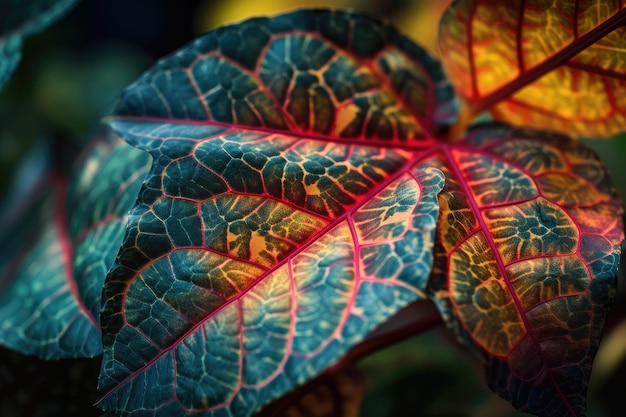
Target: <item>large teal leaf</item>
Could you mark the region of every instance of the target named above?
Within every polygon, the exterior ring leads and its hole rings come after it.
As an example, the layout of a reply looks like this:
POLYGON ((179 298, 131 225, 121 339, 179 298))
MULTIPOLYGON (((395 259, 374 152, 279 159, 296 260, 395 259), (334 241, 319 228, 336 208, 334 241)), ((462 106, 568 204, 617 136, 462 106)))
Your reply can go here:
POLYGON ((79 0, 0 0, 0 89, 3 87, 18 64, 21 57, 21 46, 24 37, 42 30, 61 17, 70 10, 79 0))
POLYGON ((247 416, 328 368, 405 305, 422 297, 432 262, 433 238, 438 209, 436 196, 444 184, 438 169, 415 169, 421 152, 434 142, 433 134, 455 120, 457 102, 437 63, 388 24, 352 12, 300 11, 270 19, 256 19, 212 31, 161 61, 126 90, 111 118, 112 127, 133 145, 152 153, 154 165, 131 213, 126 239, 104 286, 102 315, 104 354, 100 383, 103 394, 100 406, 123 415, 160 415, 247 416))
POLYGON ((7 199, 15 203, 4 208, 0 228, 0 343, 14 350, 48 359, 71 357, 88 357, 98 355, 102 352, 99 318, 101 290, 105 275, 120 245, 126 224, 127 213, 134 201, 143 178, 147 172, 150 156, 132 148, 113 135, 98 135, 80 158, 76 167, 67 175, 60 169, 50 165, 42 166, 36 174, 37 164, 26 164, 23 179, 35 175, 36 179, 27 193, 20 198, 19 193, 28 185, 18 179, 7 199))

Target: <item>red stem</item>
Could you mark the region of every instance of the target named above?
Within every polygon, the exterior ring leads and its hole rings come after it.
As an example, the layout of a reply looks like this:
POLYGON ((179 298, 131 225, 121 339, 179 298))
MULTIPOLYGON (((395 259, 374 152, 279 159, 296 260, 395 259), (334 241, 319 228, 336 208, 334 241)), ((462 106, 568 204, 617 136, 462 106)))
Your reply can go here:
MULTIPOLYGON (((412 315, 408 321, 403 323, 386 331, 386 325, 378 329, 362 342, 350 350, 346 356, 337 364, 333 368, 340 367, 347 363, 353 363, 362 359, 378 351, 405 340, 411 337, 440 325, 444 323, 439 312, 433 303, 428 300, 419 300, 410 305, 400 312, 396 318, 401 315, 412 315)), ((392 319, 391 324, 393 327, 394 322, 399 320, 392 319)))

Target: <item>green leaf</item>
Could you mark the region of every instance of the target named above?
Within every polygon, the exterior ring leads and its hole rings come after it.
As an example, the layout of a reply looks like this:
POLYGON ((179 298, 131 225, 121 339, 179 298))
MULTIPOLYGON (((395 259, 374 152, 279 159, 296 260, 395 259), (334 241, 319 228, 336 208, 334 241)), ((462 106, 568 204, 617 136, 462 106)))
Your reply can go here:
POLYGON ((434 269, 429 288, 445 319, 461 341, 472 348, 486 363, 489 386, 521 410, 542 416, 586 416, 586 393, 593 360, 598 348, 608 309, 614 296, 621 242, 624 238, 621 206, 603 164, 589 147, 568 138, 496 125, 474 127, 465 139, 428 157, 422 165, 439 167, 446 174, 446 189, 439 196, 441 211, 438 227, 434 269))
POLYGON ((21 57, 21 47, 24 37, 41 31, 68 12, 76 4, 78 0, 0 0, 0 90, 7 81, 18 64, 21 57))
POLYGON ((425 296, 423 290, 431 268, 434 230, 438 210, 436 197, 444 182, 437 169, 414 169, 422 150, 435 142, 431 134, 455 120, 455 99, 437 63, 388 24, 350 12, 300 11, 270 19, 256 19, 212 31, 161 61, 126 90, 111 118, 112 127, 132 144, 151 153, 155 164, 131 214, 127 236, 105 283, 102 318, 105 349, 100 384, 104 394, 100 406, 123 415, 182 415, 186 414, 248 416, 334 364, 378 326, 411 301, 425 296))
MULTIPOLYGON (((34 174, 37 179, 25 196, 10 195, 15 203, 5 208, 0 226, 0 343, 14 350, 48 359, 75 357, 92 357, 102 352, 99 318, 101 291, 105 276, 121 243, 126 223, 127 212, 132 205, 149 164, 149 155, 134 149, 113 135, 98 134, 87 148, 70 175, 52 165, 45 166, 36 174, 36 164, 26 164, 24 178, 34 174)), ((18 182, 12 189, 17 194, 25 184, 18 182)))

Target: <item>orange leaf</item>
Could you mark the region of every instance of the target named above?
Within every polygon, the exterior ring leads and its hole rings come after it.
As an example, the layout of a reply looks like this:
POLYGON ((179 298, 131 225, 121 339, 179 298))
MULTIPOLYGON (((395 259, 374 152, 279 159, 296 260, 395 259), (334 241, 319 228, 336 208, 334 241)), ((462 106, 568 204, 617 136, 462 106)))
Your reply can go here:
POLYGON ((519 0, 503 2, 492 0, 460 0, 448 9, 441 22, 440 41, 444 66, 453 84, 468 103, 469 119, 487 109, 494 118, 516 125, 557 131, 574 136, 597 137, 609 137, 626 130, 626 10, 624 1, 609 2, 598 0, 566 1, 519 0))

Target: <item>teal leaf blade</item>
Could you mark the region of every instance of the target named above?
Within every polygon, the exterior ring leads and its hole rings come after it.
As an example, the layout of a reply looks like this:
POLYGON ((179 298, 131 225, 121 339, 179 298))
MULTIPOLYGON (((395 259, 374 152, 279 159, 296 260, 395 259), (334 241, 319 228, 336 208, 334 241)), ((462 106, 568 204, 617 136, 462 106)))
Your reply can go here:
POLYGON ((316 10, 304 10, 270 18, 257 18, 211 31, 155 65, 125 91, 115 111, 117 117, 210 121, 214 123, 308 134, 341 139, 357 139, 386 143, 429 143, 435 133, 451 125, 457 118, 458 104, 455 94, 437 61, 421 48, 402 35, 389 22, 381 22, 357 13, 316 10))
POLYGON ((79 0, 44 0, 12 1, 0 2, 0 89, 6 83, 21 59, 21 47, 24 37, 41 31, 70 11, 79 0))
POLYGON ((102 352, 99 316, 102 284, 121 242, 126 224, 127 211, 132 205, 149 164, 149 155, 134 149, 110 133, 96 135, 69 175, 62 170, 49 165, 41 171, 29 195, 6 207, 0 230, 0 245, 2 252, 0 259, 0 343, 14 350, 46 359, 57 359, 71 357, 92 357, 102 352))
POLYGON ((153 159, 163 165, 154 167, 132 212, 126 239, 105 284, 102 319, 105 349, 100 384, 105 393, 101 405, 108 410, 131 416, 145 408, 155 409, 155 414, 183 415, 192 411, 210 415, 249 415, 263 405, 310 379, 340 359, 376 327, 413 300, 424 297, 423 290, 432 262, 432 239, 438 208, 436 197, 444 183, 438 170, 414 170, 411 154, 356 145, 334 144, 304 138, 197 125, 117 121, 112 124, 128 140, 150 146, 153 159), (320 192, 304 194, 302 201, 289 198, 287 185, 272 189, 273 166, 284 160, 284 171, 314 164, 320 157, 349 170, 334 183, 331 174, 307 174, 318 179, 310 185, 320 192), (257 170, 269 173, 256 183, 251 175, 246 182, 227 168, 239 160, 228 156, 253 152, 269 156, 257 170), (337 190, 337 185, 348 187, 353 179, 369 185, 351 195, 337 190), (181 172, 180 165, 191 175, 173 185, 166 180, 181 172), (194 149, 193 166, 186 165, 184 150, 194 149), (357 176, 358 171, 374 173, 377 168, 382 176, 357 176), (156 387, 148 383, 158 376, 161 380, 156 387), (169 186, 184 195, 169 195, 169 186), (225 160, 222 170, 218 170, 220 160, 225 160), (183 133, 201 137, 184 138, 183 133))
POLYGON ((110 119, 111 125, 127 142, 150 153, 155 163, 131 213, 126 238, 104 285, 102 314, 104 354, 99 386, 102 390, 101 408, 124 415, 157 415, 248 416, 332 366, 377 327, 410 302, 421 298, 432 263, 433 234, 438 210, 437 195, 444 183, 440 170, 415 168, 424 149, 435 141, 433 134, 456 118, 456 100, 437 63, 388 24, 354 13, 304 10, 270 19, 255 19, 212 31, 159 62, 127 89, 110 119))

